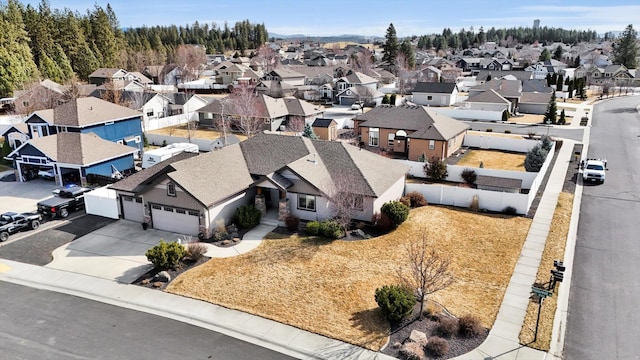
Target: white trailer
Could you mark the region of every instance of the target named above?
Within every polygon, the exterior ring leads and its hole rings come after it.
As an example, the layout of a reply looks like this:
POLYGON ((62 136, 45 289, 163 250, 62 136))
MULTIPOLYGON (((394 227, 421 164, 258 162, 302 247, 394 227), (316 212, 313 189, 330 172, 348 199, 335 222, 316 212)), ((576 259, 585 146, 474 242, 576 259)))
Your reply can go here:
POLYGON ((199 149, 197 144, 187 143, 174 143, 161 148, 147 151, 145 151, 143 155, 142 168, 144 169, 152 166, 171 157, 183 152, 187 152, 198 153, 199 149))

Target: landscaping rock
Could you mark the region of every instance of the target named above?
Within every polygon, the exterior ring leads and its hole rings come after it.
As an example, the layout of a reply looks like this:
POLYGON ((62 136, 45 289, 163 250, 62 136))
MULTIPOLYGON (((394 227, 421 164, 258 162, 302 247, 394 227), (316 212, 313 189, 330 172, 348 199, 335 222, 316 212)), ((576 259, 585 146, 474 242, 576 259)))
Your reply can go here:
POLYGON ((416 343, 422 346, 426 345, 428 341, 427 340, 427 335, 423 332, 416 330, 412 330, 412 331, 408 339, 411 341, 416 343))
POLYGON ((142 285, 146 285, 150 283, 150 279, 145 279, 141 281, 142 285))
POLYGON ((153 285, 153 287, 158 288, 162 287, 164 283, 162 282, 154 282, 153 285))
POLYGON ((231 240, 230 240, 226 239, 228 240, 223 240, 221 243, 221 245, 226 246, 224 245, 229 245, 231 242, 231 240))
POLYGON ((235 237, 231 240, 236 243, 241 241, 242 240, 238 237, 235 237))
POLYGON ((166 271, 161 271, 155 276, 155 280, 157 281, 164 282, 169 282, 171 281, 171 277, 169 273, 166 271))

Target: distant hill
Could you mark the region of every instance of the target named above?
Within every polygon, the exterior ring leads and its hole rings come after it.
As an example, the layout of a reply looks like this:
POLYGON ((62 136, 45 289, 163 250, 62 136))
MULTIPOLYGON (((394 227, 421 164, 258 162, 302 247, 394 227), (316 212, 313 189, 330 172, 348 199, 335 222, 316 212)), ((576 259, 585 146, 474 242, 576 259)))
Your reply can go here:
POLYGON ((379 39, 383 39, 383 37, 375 36, 369 36, 346 34, 342 35, 330 36, 311 36, 300 34, 289 35, 285 35, 273 33, 269 33, 269 38, 278 39, 287 39, 310 40, 317 41, 322 43, 335 42, 344 42, 367 43, 372 42, 379 39))

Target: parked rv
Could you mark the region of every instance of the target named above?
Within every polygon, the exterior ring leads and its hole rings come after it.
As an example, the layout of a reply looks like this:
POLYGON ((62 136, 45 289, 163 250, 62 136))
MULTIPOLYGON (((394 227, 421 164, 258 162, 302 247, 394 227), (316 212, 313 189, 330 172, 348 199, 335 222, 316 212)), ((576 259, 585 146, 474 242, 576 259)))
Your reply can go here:
POLYGON ((144 169, 152 166, 171 157, 183 152, 187 152, 198 153, 199 151, 198 145, 189 143, 174 143, 161 148, 147 151, 145 151, 143 155, 142 168, 144 169))

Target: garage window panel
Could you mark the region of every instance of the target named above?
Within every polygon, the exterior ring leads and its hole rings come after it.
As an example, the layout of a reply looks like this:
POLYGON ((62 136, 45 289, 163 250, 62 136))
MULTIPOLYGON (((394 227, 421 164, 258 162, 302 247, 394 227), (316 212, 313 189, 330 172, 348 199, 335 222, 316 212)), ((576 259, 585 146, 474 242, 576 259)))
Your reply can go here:
POLYGON ((123 196, 123 200, 126 201, 131 202, 133 201, 133 197, 129 196, 123 196))
POLYGON ((199 216, 199 212, 193 211, 189 211, 188 214, 192 216, 199 216))
POLYGON ((176 213, 183 214, 184 214, 187 212, 183 209, 176 209, 176 213))
POLYGON ((161 206, 157 205, 152 205, 152 209, 161 210, 161 206))
POLYGON ((166 206, 164 206, 163 209, 164 211, 169 212, 173 212, 174 210, 174 208, 166 206))

